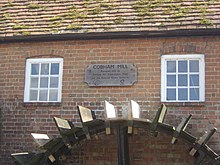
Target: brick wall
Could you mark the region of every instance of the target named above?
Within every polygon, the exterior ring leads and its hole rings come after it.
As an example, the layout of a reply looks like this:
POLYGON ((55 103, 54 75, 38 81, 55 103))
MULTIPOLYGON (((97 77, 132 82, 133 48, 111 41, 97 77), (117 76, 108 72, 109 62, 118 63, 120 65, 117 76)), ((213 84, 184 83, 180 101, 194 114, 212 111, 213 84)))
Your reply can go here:
MULTIPOLYGON (((132 39, 98 40, 74 41, 40 42, 0 44, 0 55, 1 59, 0 66, 0 107, 1 105, 0 122, 2 123, 1 142, 1 164, 13 164, 9 154, 24 151, 31 151, 36 149, 30 134, 31 132, 46 133, 50 135, 57 136, 58 132, 53 121, 54 116, 68 119, 74 122, 79 122, 79 117, 76 109, 76 105, 81 105, 95 110, 98 118, 103 118, 103 106, 104 100, 109 101, 115 105, 118 110, 127 109, 128 101, 132 99, 138 102, 141 106, 143 118, 153 119, 157 109, 161 103, 160 100, 160 56, 163 54, 183 54, 198 53, 205 54, 206 70, 206 103, 168 103, 168 113, 164 122, 177 126, 181 119, 189 114, 194 114, 187 131, 196 136, 201 136, 205 130, 209 130, 214 126, 220 129, 220 110, 219 106, 220 94, 220 60, 219 56, 220 52, 220 37, 211 37, 199 37, 132 39), (25 62, 27 58, 34 58, 37 57, 64 57, 64 63, 62 99, 62 104, 24 104, 23 99, 25 67, 25 62), (134 63, 138 69, 138 82, 130 87, 88 87, 84 80, 85 70, 88 65, 98 63, 134 63)), ((172 138, 162 134, 157 139, 141 133, 137 135, 129 137, 130 148, 130 153, 132 164, 151 164, 155 165, 164 163, 165 164, 192 164, 193 158, 189 157, 187 145, 183 142, 177 145, 171 146, 170 141, 172 138)), ((86 145, 86 149, 78 148, 72 156, 73 159, 78 154, 79 161, 72 164, 88 164, 89 160, 95 164, 116 164, 117 159, 116 146, 111 136, 102 135, 102 140, 82 143, 86 145), (101 154, 108 153, 112 156, 104 156, 101 158, 93 159, 96 155, 101 154), (106 143, 112 144, 106 148, 106 143), (93 153, 93 158, 89 154, 87 153, 93 153), (102 150, 100 146, 105 146, 102 150), (100 149, 96 149, 98 145, 100 149)), ((220 154, 219 133, 217 132, 211 140, 210 146, 220 154)), ((69 162, 74 161, 70 157, 69 162)))
MULTIPOLYGON (((147 132, 143 130, 138 130, 140 131, 138 134, 132 135, 128 137, 129 141, 129 147, 130 165, 188 165, 192 165, 194 160, 188 153, 189 146, 181 141, 174 145, 170 144, 171 139, 169 136, 162 134, 156 138, 151 135, 147 132)), ((118 165, 117 156, 117 140, 114 132, 112 135, 108 135, 100 134, 98 140, 86 141, 81 143, 81 145, 73 149, 72 150, 71 155, 67 156, 65 161, 62 162, 65 164, 76 164, 80 163, 84 165, 118 165)))

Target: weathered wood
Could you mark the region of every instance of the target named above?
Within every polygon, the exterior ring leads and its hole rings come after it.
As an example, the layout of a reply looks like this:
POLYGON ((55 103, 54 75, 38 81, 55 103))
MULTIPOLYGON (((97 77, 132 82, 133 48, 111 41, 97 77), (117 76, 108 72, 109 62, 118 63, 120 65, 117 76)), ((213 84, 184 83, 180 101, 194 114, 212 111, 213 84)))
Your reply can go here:
POLYGON ((128 133, 131 134, 133 129, 133 119, 140 119, 140 107, 138 103, 132 100, 129 102, 128 115, 128 133))
POLYGON ((220 156, 217 156, 217 157, 211 160, 210 163, 212 165, 220 165, 220 156))
POLYGON ((179 138, 180 132, 185 130, 189 122, 192 117, 191 113, 187 118, 183 118, 181 122, 176 129, 173 135, 172 141, 171 142, 172 144, 176 143, 178 136, 179 138))
POLYGON ((123 124, 121 126, 120 123, 117 124, 120 124, 116 126, 117 133, 117 137, 118 151, 118 165, 128 165, 130 164, 129 151, 129 147, 127 131, 127 127, 124 127, 123 124))
POLYGON ((164 104, 163 103, 160 108, 159 108, 153 121, 150 127, 152 132, 154 135, 154 136, 158 136, 156 135, 158 134, 156 130, 157 130, 158 123, 163 123, 163 121, 164 121, 167 110, 166 106, 164 104))
POLYGON ((185 131, 181 131, 180 134, 179 138, 183 139, 185 141, 189 144, 194 144, 197 138, 185 131))
POLYGON ((105 116, 104 115, 105 119, 106 133, 107 134, 111 134, 110 124, 109 120, 117 118, 117 115, 116 110, 113 104, 111 104, 107 101, 105 101, 104 104, 104 108, 105 114, 104 112, 105 116))
POLYGON ((211 137, 216 131, 218 129, 214 128, 211 130, 209 130, 211 131, 206 133, 201 137, 200 137, 198 141, 197 140, 193 148, 191 149, 189 154, 193 156, 194 156, 198 149, 199 151, 201 147, 206 144, 211 137))
POLYGON ((39 147, 42 147, 47 143, 51 141, 50 137, 46 134, 32 133, 31 134, 33 138, 33 139, 39 147))
POLYGON ((199 155, 196 159, 194 163, 194 165, 200 165, 206 157, 206 154, 204 152, 200 152, 198 153, 199 155))
MULTIPOLYGON (((35 153, 31 153, 26 152, 22 153, 15 153, 10 155, 16 160, 16 164, 23 165, 29 165, 31 161, 35 160, 34 159, 38 161, 39 161, 43 158, 43 154, 41 153, 39 154, 35 153), (37 158, 39 159, 36 159, 37 158)), ((32 163, 33 165, 33 162, 32 163)))
POLYGON ((85 107, 81 106, 78 105, 77 107, 82 124, 83 123, 94 120, 92 113, 93 112, 89 109, 85 107))
POLYGON ((73 125, 73 123, 67 120, 55 117, 54 116, 54 121, 63 140, 66 146, 69 148, 76 143, 77 143, 78 140, 80 135, 79 136, 79 131, 83 129, 82 128, 76 127, 73 125))
MULTIPOLYGON (((24 165, 36 165, 40 164, 45 165, 52 163, 59 163, 59 159, 64 155, 70 151, 67 144, 73 145, 79 142, 84 139, 86 139, 86 135, 92 136, 97 134, 106 130, 110 133, 110 129, 117 129, 118 153, 118 165, 129 165, 129 152, 128 133, 133 131, 128 128, 141 128, 147 130, 156 134, 159 132, 163 132, 173 137, 173 144, 177 138, 182 139, 193 147, 190 151, 190 155, 196 157, 195 165, 200 165, 204 159, 209 159, 212 165, 220 165, 220 156, 217 154, 206 144, 211 137, 215 132, 216 128, 212 129, 209 133, 207 133, 198 139, 187 132, 186 133, 185 129, 191 118, 191 114, 188 118, 183 119, 179 125, 176 129, 172 126, 163 122, 167 111, 166 107, 162 104, 157 112, 153 122, 147 119, 134 118, 131 113, 127 119, 117 117, 114 106, 113 107, 113 115, 109 118, 105 117, 105 121, 103 120, 96 119, 91 110, 87 108, 82 108, 87 111, 85 119, 82 115, 81 117, 82 123, 82 127, 74 127, 73 123, 67 120, 58 118, 54 118, 56 124, 62 138, 56 138, 52 139, 45 134, 33 134, 36 142, 42 150, 40 153, 28 154, 30 153, 13 154, 11 155, 19 164, 24 165)), ((110 109, 112 111, 112 105, 110 109)))
POLYGON ((109 134, 111 134, 110 125, 110 121, 109 120, 105 120, 105 124, 106 132, 107 136, 109 134))
POLYGON ((95 134, 96 138, 97 137, 97 133, 100 131, 101 131, 105 128, 104 123, 104 121, 102 120, 96 119, 94 115, 91 110, 85 107, 81 106, 77 106, 77 107, 82 124, 83 128, 82 129, 84 133, 85 134, 87 139, 90 140, 91 138, 90 133, 95 134))

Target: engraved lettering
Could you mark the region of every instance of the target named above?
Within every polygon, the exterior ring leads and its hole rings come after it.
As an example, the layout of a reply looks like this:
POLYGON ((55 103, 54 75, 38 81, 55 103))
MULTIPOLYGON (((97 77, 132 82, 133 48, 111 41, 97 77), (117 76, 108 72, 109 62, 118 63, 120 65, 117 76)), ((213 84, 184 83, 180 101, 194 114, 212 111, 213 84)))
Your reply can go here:
POLYGON ((127 69, 129 67, 126 65, 118 65, 118 68, 121 69, 127 69))
POLYGON ((90 86, 132 86, 137 80, 137 69, 133 64, 129 64, 125 63, 126 64, 121 63, 123 64, 93 64, 89 66, 86 70, 85 78, 85 82, 90 86))
POLYGON ((114 65, 95 65, 94 64, 93 69, 114 69, 114 65))

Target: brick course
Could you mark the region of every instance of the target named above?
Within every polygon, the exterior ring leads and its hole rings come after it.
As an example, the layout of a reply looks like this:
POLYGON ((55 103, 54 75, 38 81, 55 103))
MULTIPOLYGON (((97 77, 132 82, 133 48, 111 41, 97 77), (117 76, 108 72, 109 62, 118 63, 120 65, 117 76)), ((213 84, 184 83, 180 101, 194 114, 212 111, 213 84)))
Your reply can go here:
MULTIPOLYGON (((0 153, 1 164, 13 164, 10 155, 11 153, 37 150, 30 135, 31 132, 46 133, 55 137, 59 134, 52 119, 55 116, 67 119, 76 122, 80 122, 76 106, 81 105, 95 110, 98 118, 103 118, 104 100, 109 101, 114 104, 119 111, 128 109, 128 101, 132 99, 140 103, 143 118, 153 119, 157 109, 161 103, 160 98, 160 56, 163 54, 205 54, 206 70, 206 99, 205 103, 168 103, 168 113, 164 122, 177 126, 181 119, 189 114, 193 114, 193 118, 187 130, 195 136, 201 136, 205 131, 210 129, 214 126, 220 128, 220 110, 219 106, 220 94, 220 60, 219 56, 220 50, 220 37, 216 36, 210 37, 195 37, 161 38, 128 39, 102 40, 80 40, 49 42, 22 42, 16 43, 0 44, 0 54, 1 58, 0 67, 0 104, 1 112, 0 116, 1 126, 1 155, 0 153), (62 95, 62 102, 54 104, 40 103, 23 103, 24 89, 25 62, 27 58, 36 58, 53 57, 60 57, 64 58, 63 82, 62 95), (84 80, 85 70, 88 65, 98 63, 134 63, 138 69, 138 82, 130 87, 88 87, 84 80)), ((176 164, 181 165, 192 164, 194 159, 188 156, 188 145, 181 141, 178 145, 172 146, 170 143, 171 137, 163 134, 156 138, 150 136, 142 130, 136 135, 129 137, 130 148, 130 153, 132 165, 139 164, 165 164, 169 165, 176 164)), ((78 164, 107 164, 116 164, 117 160, 117 150, 114 139, 115 135, 101 135, 101 141, 87 141, 81 145, 86 145, 86 149, 77 148, 76 154, 68 157, 67 163, 78 164), (72 158, 80 159, 74 162, 72 158), (106 143, 113 144, 106 147, 106 143)), ((220 154, 219 135, 218 131, 211 140, 210 146, 220 154)))

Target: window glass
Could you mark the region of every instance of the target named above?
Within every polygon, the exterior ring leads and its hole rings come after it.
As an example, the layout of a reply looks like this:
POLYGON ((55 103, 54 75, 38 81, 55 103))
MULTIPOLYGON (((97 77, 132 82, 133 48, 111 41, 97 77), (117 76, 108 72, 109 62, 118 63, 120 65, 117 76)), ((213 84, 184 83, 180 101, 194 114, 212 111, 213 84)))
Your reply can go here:
POLYGON ((42 58, 40 59, 27 59, 26 66, 25 84, 24 99, 25 102, 60 102, 61 100, 61 91, 62 75, 62 71, 63 59, 61 58, 42 58))
POLYGON ((53 88, 57 88, 58 86, 58 77, 51 77, 50 82, 50 87, 53 88))
POLYGON ((48 77, 41 77, 40 80, 40 87, 43 88, 47 88, 48 86, 48 77))
POLYGON ((178 61, 178 72, 181 72, 179 73, 183 72, 187 72, 187 61, 185 60, 183 61, 178 61))
POLYGON ((176 61, 167 61, 167 72, 170 73, 175 73, 176 71, 176 61))
POLYGON ((39 73, 39 64, 31 64, 31 75, 38 75, 39 73))
POLYGON ((38 88, 38 78, 37 77, 33 77, 32 76, 31 81, 30 87, 33 88, 38 88))
POLYGON ((167 100, 176 100, 176 89, 167 89, 167 100))
POLYGON ((198 55, 162 55, 161 60, 162 67, 161 70, 161 101, 180 102, 200 102, 205 100, 205 66, 204 55, 200 55, 196 54, 198 55))
POLYGON ((42 101, 47 101, 47 97, 48 91, 46 90, 40 90, 39 96, 39 100, 42 101))
POLYGON ((195 75, 190 75, 190 86, 199 86, 199 75, 197 74, 195 75))
POLYGON ((178 100, 188 100, 188 89, 186 88, 179 88, 178 91, 178 100))
POLYGON ((167 86, 176 86, 176 75, 167 75, 167 86))
POLYGON ((41 75, 48 75, 49 73, 49 64, 41 64, 41 75))
POLYGON ((189 61, 190 67, 190 72, 199 72, 199 60, 191 60, 189 61))
POLYGON ((197 88, 191 88, 190 91, 190 100, 199 100, 199 89, 197 88))
POLYGON ((51 75, 55 75, 59 74, 59 63, 55 63, 51 64, 51 75))
POLYGON ((34 101, 37 100, 38 92, 37 90, 30 90, 30 101, 34 101))
POLYGON ((50 90, 49 100, 52 101, 57 101, 58 91, 56 90, 50 90))
POLYGON ((187 78, 187 74, 179 74, 178 77, 178 86, 187 86, 187 81, 188 83, 187 78))

